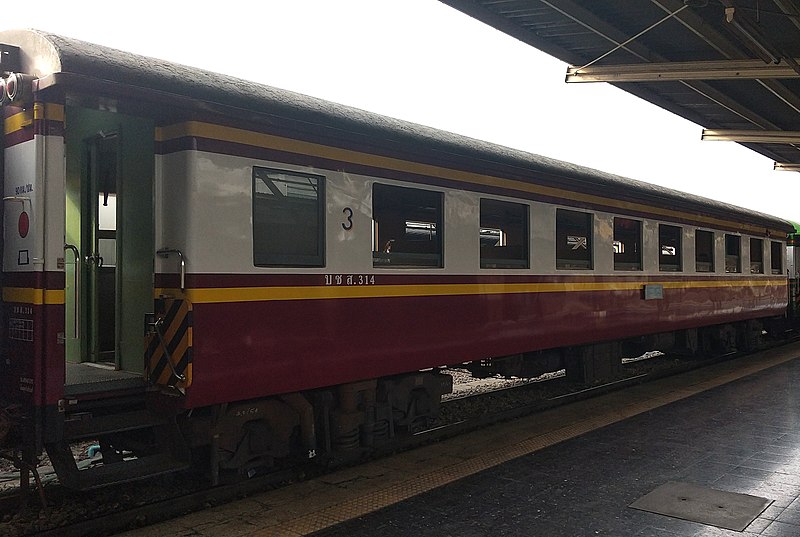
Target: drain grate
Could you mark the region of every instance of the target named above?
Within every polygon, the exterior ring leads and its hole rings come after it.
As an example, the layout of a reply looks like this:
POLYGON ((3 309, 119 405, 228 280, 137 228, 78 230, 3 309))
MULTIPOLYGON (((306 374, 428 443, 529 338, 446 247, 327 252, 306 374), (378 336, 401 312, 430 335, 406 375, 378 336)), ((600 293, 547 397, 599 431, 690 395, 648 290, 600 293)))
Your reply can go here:
POLYGON ((640 510, 732 530, 742 531, 772 503, 768 498, 717 490, 688 483, 668 482, 632 503, 629 507, 640 510))

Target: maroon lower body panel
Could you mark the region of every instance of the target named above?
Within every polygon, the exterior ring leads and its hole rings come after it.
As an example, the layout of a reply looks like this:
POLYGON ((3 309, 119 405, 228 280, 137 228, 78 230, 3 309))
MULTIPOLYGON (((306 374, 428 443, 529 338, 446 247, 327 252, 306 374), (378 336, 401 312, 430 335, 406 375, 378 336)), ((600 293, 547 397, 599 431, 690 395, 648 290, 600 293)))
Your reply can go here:
POLYGON ((786 284, 749 286, 743 281, 741 286, 666 288, 663 299, 645 300, 642 290, 619 290, 435 296, 328 299, 194 304, 193 379, 187 394, 186 405, 192 407, 327 386, 352 381, 528 351, 626 338, 638 335, 779 315, 786 311, 786 284))
POLYGON ((21 405, 25 408, 55 405, 63 398, 65 375, 65 350, 64 339, 65 307, 63 303, 47 303, 41 300, 50 291, 63 292, 65 285, 64 272, 6 272, 4 276, 2 331, 4 346, 3 362, 0 366, 0 398, 21 405), (32 299, 34 296, 40 299, 22 302, 17 299, 32 299))
POLYGON ((6 350, 1 378, 3 393, 8 399, 24 406, 34 406, 55 405, 63 397, 64 387, 64 343, 58 336, 64 332, 64 305, 38 305, 5 303, 4 310, 6 350))
POLYGON ((59 429, 52 426, 58 415, 58 401, 63 397, 65 376, 63 340, 58 337, 63 332, 64 318, 64 305, 40 305, 5 303, 3 309, 5 350, 0 371, 0 406, 7 407, 12 415, 25 424, 21 431, 23 450, 28 456, 39 451, 44 443, 56 439, 59 429))

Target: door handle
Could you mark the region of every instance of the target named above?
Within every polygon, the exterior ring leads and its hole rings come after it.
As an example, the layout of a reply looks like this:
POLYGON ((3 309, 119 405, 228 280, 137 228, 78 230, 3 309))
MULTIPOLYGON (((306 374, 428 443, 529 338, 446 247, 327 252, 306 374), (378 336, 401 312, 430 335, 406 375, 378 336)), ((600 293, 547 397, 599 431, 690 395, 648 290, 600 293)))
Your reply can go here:
POLYGON ((101 268, 103 265, 103 257, 98 254, 100 253, 92 253, 94 254, 87 255, 85 259, 86 264, 90 266, 94 264, 97 268, 101 268))

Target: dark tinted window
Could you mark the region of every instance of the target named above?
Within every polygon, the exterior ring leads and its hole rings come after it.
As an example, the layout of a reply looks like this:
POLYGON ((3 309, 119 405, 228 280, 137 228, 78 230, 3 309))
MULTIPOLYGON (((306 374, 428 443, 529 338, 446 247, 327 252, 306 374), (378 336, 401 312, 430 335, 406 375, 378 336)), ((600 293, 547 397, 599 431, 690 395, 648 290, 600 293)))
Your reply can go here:
POLYGON ((738 236, 725 234, 725 273, 741 273, 741 268, 740 256, 741 250, 741 238, 738 236))
POLYGON ((259 266, 324 266, 324 177, 256 167, 253 170, 253 247, 254 265, 259 266))
POLYGON ((641 247, 641 221, 624 218, 614 218, 614 238, 613 242, 614 256, 614 270, 642 270, 641 247))
POLYGON ((374 184, 373 189, 373 265, 377 267, 404 266, 443 267, 442 216, 443 194, 438 192, 379 184, 374 184))
POLYGON ((556 268, 561 269, 592 269, 592 245, 593 241, 592 224, 592 214, 564 209, 557 209, 556 216, 556 268))
POLYGON ((664 224, 659 224, 659 243, 660 247, 659 260, 659 270, 664 271, 682 271, 682 228, 664 224))
POLYGON ((770 248, 771 246, 771 274, 783 274, 782 254, 784 249, 784 246, 782 242, 775 241, 771 241, 770 248))
POLYGON ((714 257, 714 233, 709 231, 696 230, 695 238, 696 272, 715 272, 714 257))
POLYGON ((763 247, 763 239, 750 238, 750 273, 757 274, 763 274, 764 272, 763 258, 764 254, 763 247))
POLYGON ((528 205, 487 199, 480 199, 480 268, 528 268, 529 264, 528 246, 529 242, 528 231, 528 205))

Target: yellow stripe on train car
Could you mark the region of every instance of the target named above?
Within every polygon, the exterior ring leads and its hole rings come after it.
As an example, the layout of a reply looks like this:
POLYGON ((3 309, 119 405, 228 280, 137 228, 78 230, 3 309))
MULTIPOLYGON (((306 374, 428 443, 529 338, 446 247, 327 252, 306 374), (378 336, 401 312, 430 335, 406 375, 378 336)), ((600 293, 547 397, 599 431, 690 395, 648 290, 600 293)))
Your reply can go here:
MULTIPOLYGON (((569 200, 602 205, 624 210, 645 210, 651 214, 704 223, 713 226, 732 226, 747 232, 761 235, 765 231, 763 227, 707 216, 590 194, 586 194, 543 185, 417 162, 410 161, 268 134, 198 121, 189 121, 156 128, 156 140, 161 142, 184 137, 198 137, 284 151, 304 155, 312 155, 345 162, 457 181, 468 184, 483 185, 569 200)), ((778 236, 785 235, 785 231, 777 232, 778 236)))
MULTIPOLYGON (((643 282, 572 282, 468 284, 343 285, 276 287, 206 288, 187 289, 184 294, 194 304, 211 303, 298 300, 417 297, 548 293, 563 292, 635 291, 643 289, 645 285, 659 285, 666 289, 686 289, 752 287, 786 287, 786 279, 759 278, 747 280, 710 280, 643 282)), ((177 290, 157 289, 156 294, 171 294, 177 290)))
POLYGON ((17 303, 37 305, 61 305, 65 304, 65 291, 57 289, 42 289, 32 288, 4 287, 2 293, 3 301, 9 303, 17 303))

